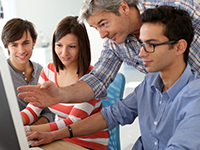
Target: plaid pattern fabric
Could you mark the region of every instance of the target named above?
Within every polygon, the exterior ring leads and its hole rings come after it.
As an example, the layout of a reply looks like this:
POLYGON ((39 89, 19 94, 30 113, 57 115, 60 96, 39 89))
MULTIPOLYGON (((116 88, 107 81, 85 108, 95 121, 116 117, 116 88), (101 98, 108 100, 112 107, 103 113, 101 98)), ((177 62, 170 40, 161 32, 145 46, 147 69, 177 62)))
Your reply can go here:
MULTIPOLYGON (((101 99, 106 97, 107 93, 106 90, 110 84, 114 79, 123 61, 129 65, 132 66, 142 72, 146 73, 144 66, 140 57, 138 56, 140 48, 134 35, 130 35, 126 38, 125 42, 118 45, 112 41, 108 39, 105 40, 102 52, 100 57, 98 61, 91 72, 80 79, 86 81, 90 85, 94 92, 96 97, 101 99)), ((195 34, 194 39, 191 45, 189 56, 189 63, 193 69, 196 69, 200 74, 200 38, 199 40, 200 32, 200 4, 191 0, 158 0, 156 1, 140 0, 138 6, 140 13, 143 13, 146 9, 150 8, 154 8, 161 5, 167 5, 176 6, 187 11, 193 18, 193 23, 195 30, 195 34)))

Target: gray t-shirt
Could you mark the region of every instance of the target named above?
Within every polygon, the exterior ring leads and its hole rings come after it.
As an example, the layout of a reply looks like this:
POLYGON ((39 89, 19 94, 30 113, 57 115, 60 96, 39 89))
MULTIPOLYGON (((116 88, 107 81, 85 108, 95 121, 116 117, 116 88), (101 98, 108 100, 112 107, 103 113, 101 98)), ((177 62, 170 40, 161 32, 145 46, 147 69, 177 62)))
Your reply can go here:
MULTIPOLYGON (((28 82, 24 79, 26 78, 23 72, 20 71, 14 67, 8 58, 7 60, 8 64, 12 79, 14 85, 14 89, 16 94, 17 100, 19 105, 20 111, 26 108, 26 107, 28 103, 24 101, 24 98, 20 98, 17 96, 20 92, 16 89, 20 86, 29 85, 37 85, 40 74, 43 68, 40 64, 34 62, 30 62, 33 64, 33 68, 32 77, 30 81, 30 82, 26 83, 28 82)), ((55 116, 48 108, 44 108, 40 115, 46 117, 50 122, 54 121, 55 116)))

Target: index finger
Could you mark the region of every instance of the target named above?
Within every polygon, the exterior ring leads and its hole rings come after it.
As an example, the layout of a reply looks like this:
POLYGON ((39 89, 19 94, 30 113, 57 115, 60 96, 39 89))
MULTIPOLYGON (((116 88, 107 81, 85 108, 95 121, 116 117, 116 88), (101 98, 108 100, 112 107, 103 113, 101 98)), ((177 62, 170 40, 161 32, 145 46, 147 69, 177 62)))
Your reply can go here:
MULTIPOLYGON (((27 97, 32 98, 34 96, 34 92, 22 92, 24 93, 19 93, 18 96, 20 98, 27 97)), ((35 100, 35 99, 34 98, 34 100, 35 100)))
POLYGON ((32 140, 29 136, 33 134, 35 132, 26 132, 26 135, 28 140, 32 140), (28 137, 29 137, 29 138, 28 139, 28 137))
POLYGON ((37 132, 27 132, 26 134, 28 142, 29 141, 34 140, 34 142, 30 145, 33 146, 39 146, 40 144, 38 142, 38 136, 37 132))
POLYGON ((28 85, 26 86, 21 86, 16 89, 19 91, 32 91, 40 89, 40 85, 28 85))
POLYGON ((37 136, 37 132, 28 132, 26 133, 27 139, 28 141, 37 139, 38 135, 37 136))

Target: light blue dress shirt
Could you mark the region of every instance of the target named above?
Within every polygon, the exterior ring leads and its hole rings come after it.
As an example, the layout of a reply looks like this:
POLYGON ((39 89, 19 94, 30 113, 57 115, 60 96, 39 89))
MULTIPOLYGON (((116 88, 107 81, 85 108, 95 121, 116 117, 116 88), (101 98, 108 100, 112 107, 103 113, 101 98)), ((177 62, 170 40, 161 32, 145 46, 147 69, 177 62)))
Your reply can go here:
POLYGON ((143 150, 141 149, 150 150, 177 150, 181 149, 194 150, 200 149, 200 78, 197 74, 197 72, 191 69, 190 65, 187 65, 186 69, 178 80, 166 91, 162 93, 163 83, 160 77, 159 73, 148 73, 141 84, 129 95, 124 99, 119 99, 115 105, 110 107, 107 107, 102 110, 102 113, 106 120, 108 124, 109 130, 115 127, 119 124, 124 125, 131 124, 138 115, 141 134, 141 137, 137 141, 132 149, 135 150, 143 150))
MULTIPOLYGON (((110 39, 106 39, 104 43, 101 55, 98 61, 95 65, 92 71, 88 74, 84 75, 81 79, 88 83, 93 90, 95 94, 95 98, 105 98, 107 94, 106 90, 112 81, 114 80, 117 73, 121 66, 122 62, 124 62, 128 65, 131 66, 144 73, 146 73, 145 68, 140 57, 139 58, 140 47, 137 42, 139 40, 133 35, 129 35, 123 43, 117 44, 110 39)), ((196 70, 200 73, 200 3, 196 2, 196 0, 139 0, 137 7, 141 15, 145 10, 150 8, 154 8, 158 6, 165 5, 175 6, 182 9, 187 11, 193 19, 194 32, 195 32, 193 40, 191 44, 188 63, 190 64, 192 68, 196 70)))

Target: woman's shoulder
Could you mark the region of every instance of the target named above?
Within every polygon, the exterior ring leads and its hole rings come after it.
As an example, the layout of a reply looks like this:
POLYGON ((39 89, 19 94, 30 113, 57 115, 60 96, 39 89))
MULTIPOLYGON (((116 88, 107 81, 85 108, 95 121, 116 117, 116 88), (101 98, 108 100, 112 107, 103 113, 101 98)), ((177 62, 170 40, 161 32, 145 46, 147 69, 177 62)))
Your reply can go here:
POLYGON ((93 66, 91 64, 88 69, 88 73, 89 72, 93 69, 93 66))
POLYGON ((51 62, 49 63, 45 66, 43 70, 51 70, 49 71, 55 72, 55 69, 54 64, 55 63, 51 62))

